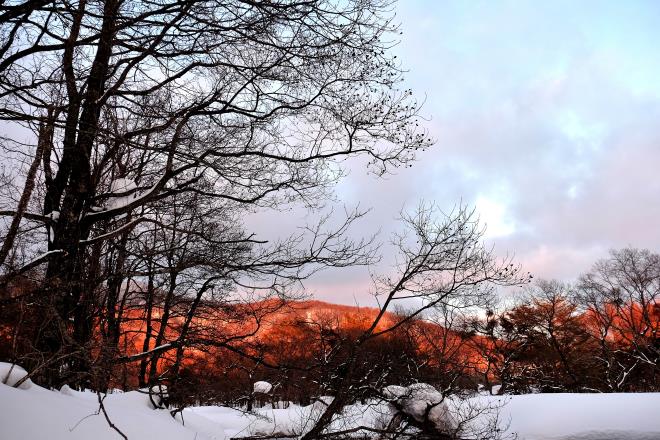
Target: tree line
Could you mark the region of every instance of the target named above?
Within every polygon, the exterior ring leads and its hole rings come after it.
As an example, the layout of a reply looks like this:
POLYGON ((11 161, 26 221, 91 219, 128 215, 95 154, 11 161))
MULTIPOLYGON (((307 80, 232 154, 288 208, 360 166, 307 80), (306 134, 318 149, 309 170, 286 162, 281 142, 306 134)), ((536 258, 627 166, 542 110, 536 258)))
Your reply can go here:
POLYGON ((485 318, 463 322, 464 331, 471 336, 472 346, 482 355, 483 363, 480 369, 484 385, 499 384, 499 393, 558 392, 646 392, 660 390, 660 255, 644 250, 627 248, 610 252, 610 257, 599 261, 573 285, 554 281, 542 281, 514 304, 500 310, 490 309, 485 318))

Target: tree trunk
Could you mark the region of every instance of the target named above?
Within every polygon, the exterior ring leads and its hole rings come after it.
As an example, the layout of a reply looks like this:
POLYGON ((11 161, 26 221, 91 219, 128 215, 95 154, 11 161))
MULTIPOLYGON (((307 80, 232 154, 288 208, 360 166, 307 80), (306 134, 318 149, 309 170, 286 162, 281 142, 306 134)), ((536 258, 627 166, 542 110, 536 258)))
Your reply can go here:
MULTIPOLYGON (((117 0, 109 0, 105 3, 103 22, 95 56, 87 82, 85 96, 82 102, 82 111, 78 117, 78 96, 73 78, 67 78, 67 87, 70 100, 63 143, 63 153, 56 176, 46 194, 44 209, 46 213, 60 211, 54 229, 54 236, 49 243, 49 250, 62 250, 48 264, 45 283, 46 305, 49 315, 38 347, 49 357, 64 355, 64 359, 53 364, 46 373, 45 381, 48 386, 59 387, 80 372, 72 371, 73 361, 90 341, 74 339, 78 337, 90 337, 84 332, 73 334, 71 324, 78 309, 78 316, 85 315, 87 311, 79 309, 85 305, 80 303, 84 291, 84 247, 80 242, 88 237, 91 226, 84 216, 94 195, 90 172, 92 148, 96 138, 102 101, 115 34, 117 0)), ((85 4, 83 0, 70 36, 75 41, 85 4)), ((71 68, 71 54, 66 49, 63 61, 65 72, 71 68)), ((80 379, 71 384, 77 386, 80 379)))

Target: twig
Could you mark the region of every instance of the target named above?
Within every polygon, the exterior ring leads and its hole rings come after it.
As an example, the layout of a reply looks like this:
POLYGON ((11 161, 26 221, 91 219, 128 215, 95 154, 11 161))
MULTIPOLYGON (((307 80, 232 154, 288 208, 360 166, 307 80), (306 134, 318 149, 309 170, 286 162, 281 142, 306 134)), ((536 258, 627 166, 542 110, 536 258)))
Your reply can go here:
POLYGON ((103 397, 101 397, 101 393, 97 390, 97 395, 99 406, 100 411, 102 412, 109 426, 119 434, 124 440, 128 440, 127 436, 115 425, 114 425, 110 419, 104 406, 103 401, 107 395, 106 393, 103 397))

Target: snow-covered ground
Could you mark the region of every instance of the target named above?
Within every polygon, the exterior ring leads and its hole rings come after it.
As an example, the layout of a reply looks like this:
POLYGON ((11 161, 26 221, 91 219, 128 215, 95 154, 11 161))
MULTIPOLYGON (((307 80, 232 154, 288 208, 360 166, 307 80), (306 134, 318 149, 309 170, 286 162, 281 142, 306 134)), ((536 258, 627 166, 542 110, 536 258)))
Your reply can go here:
POLYGON ((503 422, 510 421, 509 431, 518 432, 520 439, 533 440, 660 440, 660 393, 578 394, 534 394, 503 397, 506 401, 499 414, 503 422))
MULTIPOLYGON (((467 403, 478 405, 502 406, 499 414, 502 425, 508 425, 510 432, 517 432, 521 440, 660 440, 660 393, 641 394, 540 394, 500 397, 480 396, 467 403)), ((103 401, 110 420, 130 439, 189 440, 224 440, 233 437, 273 433, 292 434, 304 431, 323 407, 323 401, 304 407, 292 405, 285 409, 260 408, 253 414, 245 414, 236 409, 208 406, 187 409, 174 420, 167 410, 154 409, 147 394, 135 392, 109 394, 103 401)), ((114 440, 122 438, 108 424, 99 408, 97 395, 90 392, 79 392, 66 388, 60 391, 50 391, 27 381, 17 388, 0 383, 0 440, 59 440, 72 439, 114 440)), ((386 405, 350 406, 341 421, 336 422, 334 428, 338 429, 361 425, 379 426, 388 411, 386 405)), ((16 369, 8 382, 13 385, 23 374, 16 369)), ((6 377, 7 368, 0 368, 0 381, 6 377)))

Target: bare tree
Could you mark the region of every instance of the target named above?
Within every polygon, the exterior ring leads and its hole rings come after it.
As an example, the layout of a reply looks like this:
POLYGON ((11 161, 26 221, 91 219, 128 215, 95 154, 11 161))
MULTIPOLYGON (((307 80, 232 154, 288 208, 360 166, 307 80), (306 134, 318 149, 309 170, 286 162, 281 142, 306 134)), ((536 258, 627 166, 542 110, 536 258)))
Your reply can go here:
MULTIPOLYGON (((484 230, 478 223, 473 211, 461 206, 448 214, 442 215, 433 206, 421 205, 414 214, 402 216, 410 235, 397 235, 393 243, 398 247, 400 256, 395 273, 375 278, 376 297, 382 298, 380 310, 368 328, 354 339, 348 341, 348 353, 345 360, 337 372, 339 382, 334 391, 333 399, 312 429, 301 438, 308 440, 317 438, 328 428, 333 418, 346 405, 353 402, 364 381, 364 375, 358 374, 357 362, 360 351, 368 341, 389 334, 422 314, 444 309, 458 311, 482 306, 490 302, 493 287, 497 285, 523 285, 529 281, 529 275, 521 273, 521 269, 507 259, 500 261, 484 245, 482 241, 484 230), (420 304, 412 312, 392 323, 384 323, 383 319, 389 307, 401 300, 417 300, 420 304)), ((439 400, 429 407, 425 417, 415 423, 415 427, 436 438, 448 438, 458 433, 443 431, 442 427, 430 420, 431 410, 443 401, 439 400)))
POLYGON ((500 311, 495 310, 491 307, 486 312, 486 317, 471 316, 463 322, 464 334, 468 344, 475 352, 477 359, 472 365, 479 379, 479 383, 485 386, 490 393, 502 394, 509 392, 522 392, 521 385, 527 390, 528 383, 522 383, 521 377, 527 377, 527 370, 529 366, 523 361, 523 354, 527 349, 528 342, 518 327, 508 317, 508 310, 500 311), (495 389, 495 384, 500 387, 495 389))
MULTIPOLYGON (((0 119, 11 125, 10 134, 28 127, 39 133, 33 145, 23 145, 18 134, 4 138, 6 161, 28 156, 30 165, 20 203, 1 212, 14 220, 5 235, 5 247, 15 246, 18 225, 28 221, 31 241, 22 264, 3 267, 5 285, 15 275, 44 268, 34 294, 44 318, 34 346, 50 360, 39 381, 54 386, 67 382, 83 386, 89 374, 94 341, 92 327, 102 320, 107 344, 103 365, 114 356, 123 293, 131 282, 147 285, 147 297, 153 300, 161 290, 192 297, 190 316, 219 279, 231 283, 235 290, 279 286, 309 274, 304 267, 339 266, 369 261, 369 252, 341 237, 350 222, 334 231, 312 228, 309 235, 273 244, 260 243, 240 227, 241 218, 262 206, 282 208, 295 201, 318 207, 331 185, 342 175, 341 160, 350 155, 366 155, 377 175, 410 162, 415 152, 431 143, 416 121, 417 105, 409 91, 398 89, 401 71, 388 51, 393 30, 390 0, 230 1, 104 1, 16 0, 0 5, 0 119), (209 224, 232 222, 232 238, 221 238, 224 255, 242 247, 240 262, 225 259, 211 263, 211 252, 193 262, 180 254, 195 236, 210 245, 209 224), (185 235, 172 220, 176 206, 200 204, 208 222, 189 222, 185 235), (198 286, 179 287, 178 277, 204 274, 198 286), (169 243, 165 234, 149 240, 151 228, 171 231, 169 243), (153 282, 166 272, 170 279, 156 290, 153 282), (152 247, 135 256, 143 239, 152 247)), ((149 348, 139 360, 167 350, 180 350, 188 337, 184 334, 171 343, 149 348)), ((148 331, 144 347, 159 339, 159 328, 148 331)))
POLYGON ((599 353, 597 357, 603 369, 603 382, 607 390, 614 391, 634 389, 633 378, 636 378, 637 386, 657 388, 658 375, 660 366, 660 349, 657 342, 659 337, 660 325, 659 301, 660 297, 660 255, 644 250, 627 248, 618 251, 614 250, 610 252, 610 257, 597 262, 590 271, 581 277, 578 287, 577 300, 582 306, 588 319, 590 333, 599 346, 599 353))

